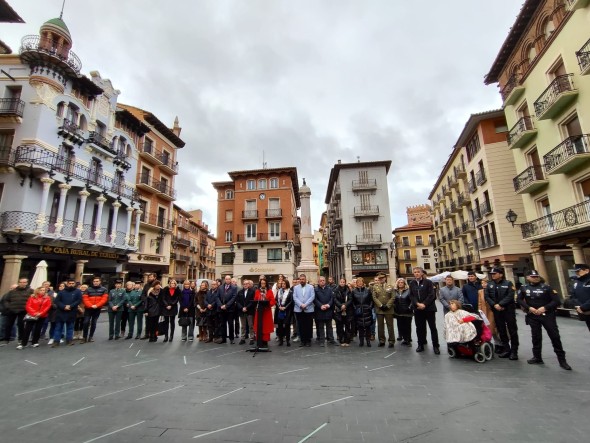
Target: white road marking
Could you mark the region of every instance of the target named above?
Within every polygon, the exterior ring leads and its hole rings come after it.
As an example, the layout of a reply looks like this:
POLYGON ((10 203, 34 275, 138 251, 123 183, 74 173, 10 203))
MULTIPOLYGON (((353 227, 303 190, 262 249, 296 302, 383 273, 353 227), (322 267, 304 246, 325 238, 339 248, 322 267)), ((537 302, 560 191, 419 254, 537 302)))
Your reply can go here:
POLYGON ((255 419, 246 422, 234 425, 228 427, 213 431, 198 435, 193 437, 193 439, 195 439, 203 437, 210 435, 230 429, 241 426, 258 421, 259 421, 259 419, 255 419))
POLYGON ((393 355, 397 353, 396 352, 395 350, 394 352, 384 357, 384 358, 388 358, 393 355))
POLYGON ((129 349, 132 347, 133 347, 134 343, 131 343, 131 346, 130 344, 129 349))
POLYGON ((37 363, 27 360, 24 361, 34 365, 39 365, 37 363))
POLYGON ((319 407, 337 402, 345 400, 354 397, 352 396, 348 396, 346 397, 328 402, 317 405, 309 408, 309 409, 313 409, 319 407))
POLYGON ((238 353, 246 351, 244 350, 237 350, 239 351, 235 351, 231 352, 218 355, 215 357, 220 357, 228 355, 238 353))
POLYGON ((292 370, 286 371, 284 372, 278 373, 275 375, 282 375, 290 373, 305 370, 310 368, 308 367, 304 368, 303 368, 292 370))
POLYGON ((146 422, 145 421, 145 420, 142 421, 135 424, 131 425, 125 427, 111 432, 92 439, 90 440, 85 441, 84 443, 90 443, 100 439, 114 434, 125 430, 139 425, 146 422))
POLYGON ((220 349, 223 349, 223 347, 215 347, 213 348, 204 350, 195 352, 195 354, 201 353, 208 352, 220 349))
POLYGON ((201 403, 205 404, 212 401, 223 397, 233 393, 239 391, 246 388, 242 387, 241 387, 225 394, 223 394, 214 398, 204 401, 201 403))
POLYGON ((186 385, 180 385, 173 388, 159 392, 147 395, 143 397, 137 398, 136 401, 142 400, 147 398, 174 390, 178 389, 185 386, 186 385))
POLYGON ((184 362, 185 366, 187 364, 187 360, 185 355, 184 357, 184 362))
POLYGON ((290 353, 292 352, 299 351, 305 349, 302 347, 301 347, 287 351, 284 352, 284 354, 290 353))
POLYGON ((302 443, 306 441, 311 437, 322 429, 326 426, 327 426, 327 423, 325 423, 323 424, 311 433, 309 434, 297 443, 302 443))
POLYGON ((84 357, 80 358, 79 360, 72 364, 72 366, 75 366, 83 360, 86 358, 84 357))
POLYGON ((369 351, 361 353, 361 355, 364 355, 377 352, 381 352, 381 350, 371 350, 373 351, 369 351))
POLYGON ((121 366, 122 368, 137 365, 152 362, 158 360, 156 359, 149 359, 151 360, 147 360, 130 364, 125 365, 121 366))
POLYGON ((42 423, 58 418, 69 415, 89 409, 95 407, 95 405, 92 405, 87 407, 73 411, 62 414, 45 419, 25 425, 24 425, 20 427, 16 430, 20 430, 42 423))
POLYGON ((75 383, 75 381, 72 381, 61 384, 53 385, 29 391, 24 392, 22 393, 14 394, 15 397, 40 391, 52 388, 54 387, 58 387, 70 384, 75 383))
POLYGON ((200 370, 192 372, 186 375, 191 375, 202 372, 210 370, 215 369, 221 366, 222 365, 218 365, 213 367, 200 370))
POLYGON ((374 371, 390 367, 394 366, 394 364, 389 365, 385 366, 372 369, 368 370, 368 372, 374 371))
POLYGON ((44 397, 36 399, 37 400, 41 400, 51 398, 58 396, 67 394, 78 391, 94 387, 95 386, 87 386, 83 387, 68 391, 59 393, 44 397))
POLYGON ((138 356, 141 351, 142 350, 138 350, 137 354, 136 352, 136 358, 138 356))
POLYGON ((139 385, 123 389, 109 393, 98 396, 93 398, 93 399, 97 399, 101 398, 118 393, 133 389, 146 385, 145 383, 139 385))

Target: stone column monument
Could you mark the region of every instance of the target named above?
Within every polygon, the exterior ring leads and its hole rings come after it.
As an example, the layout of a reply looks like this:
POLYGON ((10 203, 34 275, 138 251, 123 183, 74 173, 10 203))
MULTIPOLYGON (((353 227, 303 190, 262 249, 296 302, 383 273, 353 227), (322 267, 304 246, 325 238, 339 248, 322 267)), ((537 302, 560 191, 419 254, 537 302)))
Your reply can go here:
POLYGON ((298 275, 302 273, 306 275, 308 282, 317 283, 318 269, 313 258, 313 246, 312 242, 313 238, 311 223, 310 206, 311 189, 306 185, 305 177, 303 183, 299 190, 301 203, 301 229, 300 233, 301 253, 301 260, 297 270, 298 275))

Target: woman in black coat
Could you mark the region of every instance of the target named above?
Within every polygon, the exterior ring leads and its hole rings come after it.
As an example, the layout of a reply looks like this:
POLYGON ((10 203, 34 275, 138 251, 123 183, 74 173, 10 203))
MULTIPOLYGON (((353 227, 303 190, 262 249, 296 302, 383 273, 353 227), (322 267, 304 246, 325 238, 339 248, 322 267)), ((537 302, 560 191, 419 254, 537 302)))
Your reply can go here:
POLYGON ((179 307, 178 322, 182 329, 181 338, 182 342, 187 340, 187 328, 188 330, 188 340, 192 342, 194 339, 195 313, 195 292, 191 287, 191 283, 189 280, 185 280, 179 299, 179 307))
POLYGON ((181 290, 178 288, 176 280, 171 279, 168 286, 163 289, 160 301, 161 305, 161 314, 164 318, 164 320, 167 324, 164 329, 164 331, 159 331, 160 335, 163 332, 165 336, 164 342, 172 342, 175 328, 175 319, 178 312, 178 305, 181 295, 181 290))
POLYGON ((275 307, 274 322, 277 326, 277 334, 279 341, 279 346, 282 346, 285 339, 288 347, 290 346, 290 328, 293 312, 293 294, 288 281, 289 280, 285 279, 280 282, 280 287, 275 295, 276 305, 275 307))
POLYGON ((351 292, 346 281, 343 277, 333 292, 334 298, 334 319, 336 323, 337 338, 342 347, 349 347, 352 336, 352 326, 353 316, 351 292))
POLYGON ((373 301, 372 296, 369 291, 365 286, 362 278, 356 278, 356 286, 352 292, 352 306, 354 311, 359 338, 359 346, 364 346, 365 337, 367 342, 367 346, 371 348, 371 340, 370 342, 371 333, 373 301))
POLYGON ((146 335, 149 339, 149 342, 157 342, 157 330, 160 313, 161 305, 160 299, 162 295, 161 283, 156 279, 152 284, 152 286, 147 292, 147 294, 144 299, 144 308, 146 319, 146 335))

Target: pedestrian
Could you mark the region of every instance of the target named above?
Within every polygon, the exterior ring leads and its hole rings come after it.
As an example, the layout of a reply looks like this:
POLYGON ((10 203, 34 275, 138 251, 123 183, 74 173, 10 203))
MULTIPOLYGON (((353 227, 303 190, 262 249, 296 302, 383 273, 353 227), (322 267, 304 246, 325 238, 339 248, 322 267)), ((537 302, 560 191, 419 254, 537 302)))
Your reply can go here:
POLYGON ((125 339, 130 339, 134 336, 135 325, 137 325, 137 329, 135 339, 140 339, 143 327, 144 307, 144 303, 141 296, 142 292, 141 282, 134 283, 131 281, 126 282, 125 295, 125 301, 128 311, 128 317, 129 326, 128 333, 125 339))
POLYGON ((573 304, 579 317, 579 319, 584 321, 590 331, 590 267, 586 264, 575 264, 574 268, 576 275, 574 283, 572 287, 570 297, 573 304))
POLYGON ((214 341, 218 321, 217 316, 217 308, 219 303, 218 290, 218 279, 211 282, 211 287, 208 291, 205 299, 206 309, 207 325, 208 337, 207 342, 209 343, 214 341))
MULTIPOLYGON (((156 281, 157 277, 155 273, 149 273, 147 276, 147 281, 143 284, 142 293, 142 299, 144 303, 144 307, 147 298, 147 294, 149 290, 151 290, 154 281, 156 281)), ((141 337, 141 341, 142 340, 148 339, 147 326, 147 318, 146 321, 146 329, 145 334, 141 337)))
POLYGON ((356 286, 352 292, 352 305, 359 338, 359 345, 360 347, 364 346, 365 338, 368 347, 371 347, 371 325, 373 321, 372 314, 374 305, 372 296, 369 290, 364 284, 364 280, 361 278, 356 278, 356 286))
POLYGON ((395 296, 393 287, 386 282, 387 276, 385 273, 377 273, 377 280, 370 289, 377 316, 379 347, 385 347, 385 326, 387 327, 388 341, 388 348, 393 348, 395 344, 395 336, 393 320, 394 316, 394 304, 395 296))
POLYGON ((318 284, 315 290, 314 305, 316 330, 318 335, 320 347, 324 347, 326 339, 329 344, 335 345, 332 323, 333 311, 333 293, 331 288, 326 285, 326 280, 324 276, 320 276, 318 280, 318 284))
POLYGON ((231 277, 226 275, 223 282, 218 282, 219 286, 218 293, 219 302, 218 307, 218 338, 215 343, 221 344, 227 342, 228 332, 229 331, 230 344, 234 344, 234 318, 235 304, 237 293, 237 287, 231 284, 231 277))
MULTIPOLYGON (((54 342, 53 335, 54 337, 56 324, 57 307, 55 304, 55 299, 57 296, 57 292, 63 290, 66 286, 65 282, 60 282, 58 286, 58 290, 54 294, 52 298, 52 305, 48 315, 49 326, 48 345, 52 345, 54 342)), ((62 335, 63 337, 63 330, 62 335)))
POLYGON ((432 281, 426 278, 426 274, 422 267, 413 267, 413 274, 415 279, 409 283, 411 301, 413 306, 418 344, 415 352, 424 352, 424 347, 427 343, 427 323, 430 330, 434 353, 440 356, 440 348, 437 328, 436 325, 436 316, 437 308, 435 302, 436 298, 432 281))
POLYGON ((398 330, 402 338, 402 342, 401 345, 410 347, 412 342, 411 331, 413 312, 409 286, 404 278, 399 278, 396 280, 395 297, 394 304, 395 316, 397 320, 398 330))
MULTIPOLYGON (((296 312, 293 312, 292 319, 292 327, 293 333, 290 339, 294 342, 299 342, 300 338, 299 333, 299 327, 295 313, 296 312)), ((299 278, 295 276, 292 280, 290 289, 293 291, 295 286, 299 285, 299 278)))
POLYGON ((254 309, 253 301, 254 295, 253 285, 251 280, 244 280, 241 289, 237 292, 236 301, 236 310, 239 314, 240 322, 240 340, 239 344, 241 345, 245 344, 246 340, 250 340, 250 345, 254 345, 254 331, 253 327, 254 309))
POLYGON ((495 322, 493 310, 485 301, 485 291, 489 282, 488 277, 483 277, 480 282, 481 287, 478 292, 478 303, 479 309, 485 316, 488 320, 488 327, 493 336, 495 353, 499 353, 503 352, 502 343, 499 337, 495 322))
POLYGON ((334 293, 338 286, 338 284, 336 284, 333 276, 329 276, 328 278, 327 285, 332 291, 334 293))
POLYGON ((484 306, 480 303, 479 292, 481 289, 481 284, 478 279, 477 274, 473 271, 468 271, 467 277, 467 281, 461 289, 464 303, 467 303, 473 306, 473 307, 476 312, 484 306))
POLYGON ((352 333, 351 321, 353 321, 354 317, 351 306, 352 305, 351 292, 348 287, 346 280, 343 278, 339 280, 339 284, 333 292, 334 300, 334 318, 336 325, 337 339, 342 347, 349 347, 352 333))
MULTIPOLYGON (((74 325, 74 340, 82 340, 83 336, 83 329, 84 317, 85 307, 83 303, 81 303, 77 306, 76 319, 74 325)), ((80 289, 82 296, 88 287, 89 286, 85 284, 81 284, 78 289, 80 289)))
POLYGON ((24 332, 21 349, 27 346, 29 338, 32 331, 32 347, 38 347, 42 328, 45 320, 51 307, 52 301, 46 292, 47 290, 45 286, 41 286, 35 290, 35 293, 29 297, 26 303, 26 311, 24 332))
POLYGON ((187 338, 191 343, 194 339, 195 313, 195 292, 191 289, 189 280, 184 280, 183 286, 179 300, 179 305, 178 322, 181 327, 181 341, 187 341, 187 338))
POLYGON ((160 299, 162 292, 161 284, 159 280, 152 280, 152 287, 147 290, 144 302, 144 314, 146 318, 146 334, 149 339, 149 342, 157 342, 158 336, 158 322, 161 310, 161 303, 160 299))
POLYGON ((556 309, 560 306, 561 302, 556 291, 551 288, 548 284, 541 282, 541 277, 537 270, 530 270, 527 275, 527 284, 522 286, 519 291, 517 300, 519 304, 526 313, 526 322, 531 328, 533 358, 527 360, 527 364, 543 364, 542 353, 542 328, 545 329, 552 343, 554 351, 557 356, 560 367, 566 370, 571 370, 570 366, 567 362, 565 356, 565 352, 562 345, 556 318, 556 309))
POLYGON ((79 288, 76 287, 76 281, 72 278, 66 279, 66 287, 57 294, 55 301, 57 307, 56 322, 56 326, 54 334, 54 342, 51 346, 54 348, 59 346, 64 324, 66 331, 66 345, 70 346, 74 345, 73 338, 74 323, 76 319, 77 307, 82 301, 82 294, 79 288))
POLYGON ((268 288, 266 278, 261 278, 258 283, 258 289, 255 291, 253 303, 256 307, 254 317, 254 329, 256 337, 258 343, 262 342, 262 347, 268 347, 271 333, 274 332, 274 324, 272 314, 272 309, 276 303, 272 290, 268 288), (262 326, 261 330, 258 321, 259 316, 262 316, 262 326), (262 304, 259 309, 259 301, 268 301, 268 304, 262 304))
POLYGON ((120 339, 120 328, 123 309, 126 302, 126 296, 125 289, 122 288, 123 280, 115 280, 115 288, 110 290, 109 294, 107 307, 109 323, 109 336, 108 340, 116 340, 120 339))
POLYGON ((24 318, 26 314, 26 304, 29 298, 34 293, 33 289, 29 286, 29 282, 27 278, 20 278, 17 287, 8 291, 2 298, 2 302, 5 316, 6 316, 5 322, 4 337, 6 344, 8 345, 12 334, 12 330, 15 323, 17 324, 18 336, 18 340, 17 349, 22 349, 22 344, 20 343, 23 339, 24 335, 24 318))
POLYGON ((159 331, 159 335, 164 334, 165 337, 163 341, 164 343, 173 341, 175 326, 176 315, 178 314, 178 305, 181 293, 180 288, 178 288, 177 283, 175 279, 170 279, 168 284, 169 285, 162 289, 162 293, 160 298, 161 308, 161 316, 163 316, 166 323, 164 331, 159 331))
POLYGON ((513 283, 505 279, 504 274, 504 269, 499 267, 494 267, 491 271, 492 281, 487 284, 484 295, 487 304, 492 310, 498 332, 502 342, 503 352, 497 355, 500 358, 508 358, 511 360, 518 360, 519 339, 515 308, 515 291, 513 283))
MULTIPOLYGON (((235 305, 234 303, 234 310, 232 314, 233 319, 234 323, 234 334, 235 338, 238 338, 240 334, 240 313, 236 303, 235 305)), ((236 302, 237 300, 237 293, 241 289, 238 285, 238 280, 234 277, 233 278, 232 276, 231 283, 236 289, 236 302)))
MULTIPOLYGON (((46 295, 50 297, 52 300, 56 296, 55 292, 51 286, 51 282, 47 281, 43 281, 42 285, 45 289, 45 291, 46 295)), ((47 315, 44 319, 40 335, 40 339, 47 339, 46 334, 49 324, 49 315, 47 315)))
POLYGON ((100 315, 102 307, 108 302, 108 292, 106 288, 102 286, 100 277, 94 277, 91 284, 82 296, 82 299, 85 307, 83 331, 83 339, 81 343, 94 342, 93 337, 96 329, 97 321, 100 315))
POLYGON ((208 282, 204 280, 200 283, 200 287, 196 293, 195 296, 196 323, 199 329, 199 341, 207 341, 207 314, 206 297, 208 292, 209 286, 208 282))
POLYGON ((305 346, 310 347, 313 334, 313 327, 314 305, 315 291, 312 285, 307 283, 307 279, 305 274, 300 274, 299 279, 299 284, 293 288, 294 312, 296 316, 299 329, 300 341, 300 347, 305 346))
POLYGON ((286 279, 281 280, 280 287, 275 297, 276 304, 274 318, 274 322, 277 328, 278 345, 282 346, 285 340, 287 347, 290 347, 290 330, 291 318, 293 314, 293 293, 290 287, 289 281, 286 279))
MULTIPOLYGON (((451 300, 458 300, 463 306, 464 302, 463 292, 454 284, 454 278, 450 275, 445 278, 445 285, 439 289, 439 297, 440 301, 443 306, 443 314, 446 315, 450 310, 450 306, 449 304, 451 300)), ((472 305, 475 310, 478 307, 472 305)))

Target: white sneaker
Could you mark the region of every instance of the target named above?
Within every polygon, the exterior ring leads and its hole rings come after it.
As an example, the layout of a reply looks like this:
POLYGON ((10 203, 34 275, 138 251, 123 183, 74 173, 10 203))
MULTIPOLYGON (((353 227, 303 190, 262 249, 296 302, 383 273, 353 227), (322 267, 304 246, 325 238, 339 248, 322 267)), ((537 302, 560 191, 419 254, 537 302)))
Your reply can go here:
POLYGON ((60 339, 60 343, 64 343, 64 339, 60 339))
POLYGON ((52 345, 54 343, 54 339, 52 338, 50 339, 49 340, 47 344, 49 345, 52 345))
POLYGON ((20 343, 19 345, 17 345, 16 349, 21 350, 23 349, 23 347, 20 343))
POLYGON ((34 348, 39 347, 39 345, 40 344, 36 343, 31 346, 34 348))

